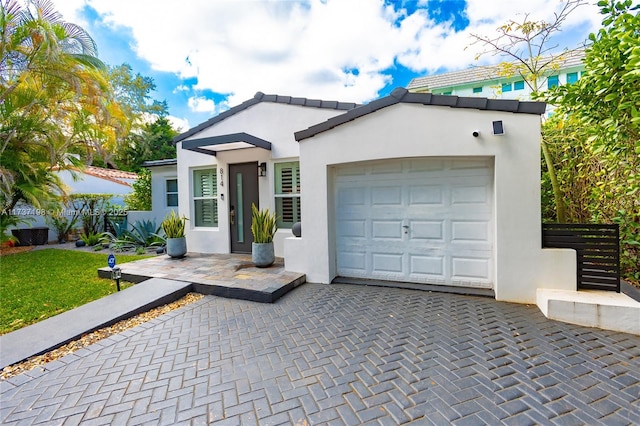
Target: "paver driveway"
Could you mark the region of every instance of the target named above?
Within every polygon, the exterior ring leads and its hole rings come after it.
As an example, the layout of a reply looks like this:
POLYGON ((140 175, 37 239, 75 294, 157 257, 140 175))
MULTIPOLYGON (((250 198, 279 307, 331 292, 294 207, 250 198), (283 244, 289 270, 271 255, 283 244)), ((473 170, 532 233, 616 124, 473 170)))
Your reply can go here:
POLYGON ((1 424, 208 424, 397 424, 413 421, 418 424, 640 424, 640 337, 547 321, 535 306, 500 303, 484 298, 361 286, 304 284, 273 305, 209 297, 47 365, 44 372, 31 372, 1 383, 1 424))

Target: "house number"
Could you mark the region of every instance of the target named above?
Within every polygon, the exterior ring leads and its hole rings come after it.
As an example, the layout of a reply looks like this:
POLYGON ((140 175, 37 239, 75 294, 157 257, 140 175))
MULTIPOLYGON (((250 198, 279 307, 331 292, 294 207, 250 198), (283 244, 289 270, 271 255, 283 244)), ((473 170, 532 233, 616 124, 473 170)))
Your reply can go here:
POLYGON ((223 177, 224 173, 224 169, 222 168, 219 169, 220 181, 220 186, 223 187, 224 185, 224 179, 223 177))

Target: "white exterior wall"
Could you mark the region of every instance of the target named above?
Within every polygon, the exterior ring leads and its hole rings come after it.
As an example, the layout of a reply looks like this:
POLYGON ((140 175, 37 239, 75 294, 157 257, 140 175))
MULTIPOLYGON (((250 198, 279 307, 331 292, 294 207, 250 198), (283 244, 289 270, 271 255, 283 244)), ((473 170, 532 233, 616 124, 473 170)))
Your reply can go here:
MULTIPOLYGON (((300 158, 302 194, 302 237, 294 242, 304 254, 287 263, 287 268, 307 273, 307 281, 329 283, 336 275, 334 216, 333 165, 390 158, 466 156, 494 157, 494 220, 495 224, 494 247, 495 294, 497 299, 525 303, 536 303, 536 289, 540 284, 541 242, 540 183, 540 117, 535 115, 453 108, 401 103, 377 111, 300 142, 300 158), (493 120, 503 120, 506 135, 494 136, 491 130, 493 120), (471 135, 474 130, 480 131, 480 137, 476 138, 471 135)), ((554 264, 550 259, 554 253, 548 252, 545 264, 554 264)))
MULTIPOLYGON (((219 152, 217 156, 211 156, 182 149, 182 141, 177 144, 179 200, 180 212, 190 218, 194 217, 192 196, 193 192, 193 170, 216 167, 218 171, 218 228, 196 228, 192 220, 187 223, 186 235, 188 251, 207 253, 230 253, 228 186, 228 164, 251 162, 267 162, 267 177, 259 177, 259 198, 260 208, 268 208, 275 212, 275 184, 273 171, 275 162, 297 161, 299 156, 299 145, 294 138, 294 132, 320 122, 344 112, 332 109, 308 107, 269 102, 260 102, 184 140, 196 140, 202 138, 244 132, 272 143, 271 151, 258 148, 250 148, 219 152), (221 183, 219 169, 223 168, 223 178, 221 183)), ((275 256, 284 257, 284 239, 292 235, 290 229, 280 229, 274 239, 275 256)))

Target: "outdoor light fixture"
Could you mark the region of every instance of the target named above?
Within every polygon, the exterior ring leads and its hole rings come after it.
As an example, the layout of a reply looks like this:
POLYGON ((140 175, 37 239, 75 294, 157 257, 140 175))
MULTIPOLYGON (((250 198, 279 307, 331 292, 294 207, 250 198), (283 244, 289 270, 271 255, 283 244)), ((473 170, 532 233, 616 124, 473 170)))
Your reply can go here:
POLYGON ((262 177, 266 177, 267 175, 267 166, 266 162, 263 162, 259 164, 259 176, 262 177))
POLYGON ((116 281, 117 289, 117 291, 121 291, 120 290, 121 268, 117 266, 114 266, 111 271, 111 279, 116 281))
POLYGON ((504 130, 503 122, 500 120, 498 121, 493 121, 492 126, 493 124, 493 134, 496 135, 504 135, 505 131, 504 130))

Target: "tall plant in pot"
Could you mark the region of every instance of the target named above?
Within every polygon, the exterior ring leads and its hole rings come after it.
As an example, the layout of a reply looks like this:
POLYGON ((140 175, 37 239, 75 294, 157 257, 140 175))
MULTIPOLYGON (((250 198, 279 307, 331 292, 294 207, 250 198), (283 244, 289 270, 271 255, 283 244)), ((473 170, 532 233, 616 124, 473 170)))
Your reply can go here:
POLYGON ((186 246, 185 229, 186 220, 189 220, 184 216, 180 217, 172 210, 170 214, 166 216, 162 223, 162 228, 166 237, 166 244, 167 254, 173 258, 181 258, 186 254, 187 250, 186 246))
POLYGON ((254 240, 252 244, 252 260, 255 265, 259 267, 267 267, 273 264, 275 260, 274 248, 273 243, 273 238, 277 229, 275 214, 271 213, 268 209, 260 210, 252 203, 252 222, 251 229, 254 240))

